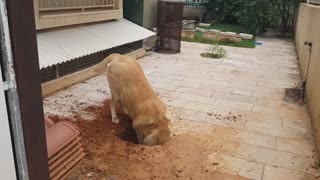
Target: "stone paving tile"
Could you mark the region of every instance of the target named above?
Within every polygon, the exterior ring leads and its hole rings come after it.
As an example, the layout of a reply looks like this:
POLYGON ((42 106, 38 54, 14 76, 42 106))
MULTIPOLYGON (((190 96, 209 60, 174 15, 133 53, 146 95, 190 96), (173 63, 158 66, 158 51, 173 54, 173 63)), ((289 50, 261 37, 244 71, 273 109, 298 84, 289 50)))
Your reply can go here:
POLYGON ((239 148, 238 148, 236 153, 233 155, 236 157, 254 161, 257 162, 281 167, 294 170, 309 173, 313 173, 317 171, 310 166, 314 164, 314 161, 312 157, 305 156, 284 152, 278 151, 266 148, 259 147, 246 144, 240 144, 239 148))
POLYGON ((251 111, 253 107, 253 104, 243 103, 241 103, 233 101, 217 99, 214 103, 215 106, 219 106, 223 107, 230 108, 238 110, 251 111))
POLYGON ((287 169, 275 166, 265 165, 263 180, 313 180, 317 178, 313 175, 309 173, 305 173, 287 169))
POLYGON ((251 96, 253 92, 254 91, 249 90, 239 89, 240 88, 235 88, 233 92, 231 93, 234 94, 247 96, 251 96))
POLYGON ((151 83, 152 87, 153 87, 166 90, 172 91, 177 89, 178 87, 177 85, 164 83, 156 82, 155 83, 151 83))
POLYGON ((304 130, 310 130, 310 131, 312 130, 311 125, 311 123, 307 120, 300 120, 294 119, 284 118, 283 121, 283 126, 286 127, 294 128, 304 130))
POLYGON ((236 175, 240 175, 247 178, 255 180, 260 180, 263 172, 263 164, 246 160, 238 158, 232 156, 224 155, 216 153, 212 153, 214 154, 209 155, 209 160, 213 163, 219 162, 219 164, 212 169, 217 170, 226 173, 236 175), (222 169, 224 170, 219 170, 222 169))
POLYGON ((159 72, 155 72, 151 73, 152 76, 159 77, 165 77, 169 79, 180 80, 182 80, 186 77, 184 76, 171 74, 159 72))
POLYGON ((206 79, 198 78, 188 77, 183 80, 185 81, 198 82, 206 84, 212 84, 216 85, 225 86, 229 83, 228 82, 215 80, 206 79))
POLYGON ((181 100, 173 98, 165 97, 161 97, 161 99, 163 102, 164 103, 168 106, 176 107, 181 108, 185 107, 185 105, 186 105, 188 101, 181 100))
POLYGON ((148 81, 155 82, 166 83, 170 83, 174 81, 175 80, 163 77, 159 77, 148 75, 147 77, 148 81))
POLYGON ((279 138, 277 139, 276 148, 278 150, 288 152, 303 155, 310 156, 314 155, 313 151, 314 149, 313 145, 309 143, 301 142, 293 140, 281 138, 279 138))
POLYGON ((304 130, 298 130, 296 129, 267 124, 249 121, 248 121, 245 126, 244 129, 246 130, 264 134, 269 135, 285 138, 301 141, 307 142, 311 142, 313 141, 312 134, 310 131, 304 130))
POLYGON ((281 100, 279 101, 283 100, 283 95, 277 94, 269 93, 254 91, 253 92, 252 96, 254 97, 258 97, 267 98, 271 100, 281 100))
POLYGON ((185 133, 192 134, 197 134, 201 135, 206 134, 211 134, 211 133, 213 130, 213 126, 209 124, 196 122, 183 119, 182 119, 173 123, 173 130, 176 135, 185 133))
POLYGON ((201 89, 190 88, 186 87, 179 87, 175 90, 178 92, 188 93, 190 94, 197 95, 201 96, 210 97, 212 96, 214 92, 212 91, 205 90, 201 89))
POLYGON ((210 124, 217 125, 225 127, 228 127, 236 129, 242 129, 247 121, 241 118, 240 118, 235 121, 228 119, 228 114, 229 116, 230 111, 225 110, 221 109, 215 109, 209 112, 205 112, 192 110, 184 110, 180 117, 184 119, 186 119, 198 122, 204 122, 210 124))
POLYGON ((273 115, 279 115, 286 118, 292 118, 296 119, 309 120, 310 118, 307 110, 306 110, 302 108, 289 109, 283 106, 281 107, 268 107, 256 105, 255 104, 252 111, 254 112, 258 112, 273 115))
POLYGON ((172 84, 179 85, 181 87, 187 87, 194 88, 203 89, 211 91, 220 92, 231 93, 233 90, 233 88, 217 85, 211 84, 207 84, 198 82, 186 81, 181 81, 177 80, 173 82, 172 83, 172 84))
POLYGON ((179 99, 187 101, 196 102, 206 104, 213 104, 216 99, 214 98, 201 96, 188 93, 183 93, 180 97, 179 95, 179 99))
POLYGON ((266 124, 281 126, 283 122, 282 117, 269 115, 261 113, 252 112, 242 111, 232 111, 241 114, 242 118, 248 121, 251 121, 266 124))
POLYGON ((177 98, 183 94, 180 92, 166 90, 162 89, 154 88, 154 90, 158 96, 165 97, 173 98, 177 98))
POLYGON ((224 107, 211 105, 199 103, 193 102, 187 102, 184 107, 185 109, 190 110, 205 112, 210 113, 214 111, 219 110, 226 112, 226 113, 230 111, 231 110, 230 108, 226 108, 224 107))
POLYGON ((267 148, 275 149, 276 143, 276 138, 273 136, 266 135, 244 130, 239 129, 235 129, 223 127, 215 126, 214 131, 213 129, 212 137, 216 139, 216 138, 221 139, 227 139, 248 144, 267 148))

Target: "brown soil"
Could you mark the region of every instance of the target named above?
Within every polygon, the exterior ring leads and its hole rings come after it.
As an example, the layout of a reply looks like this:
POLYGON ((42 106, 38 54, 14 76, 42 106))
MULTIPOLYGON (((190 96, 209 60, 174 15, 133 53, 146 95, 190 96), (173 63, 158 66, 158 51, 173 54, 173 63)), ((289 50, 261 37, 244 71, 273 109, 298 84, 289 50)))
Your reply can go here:
POLYGON ((208 158, 213 147, 208 146, 208 141, 204 141, 198 137, 186 134, 176 135, 170 143, 162 146, 155 146, 151 147, 137 144, 136 136, 132 127, 132 121, 125 115, 120 115, 120 124, 115 124, 111 122, 111 118, 109 110, 109 101, 106 100, 103 107, 87 107, 85 111, 93 112, 96 116, 95 120, 91 121, 83 120, 79 116, 75 116, 78 120, 74 123, 80 128, 83 146, 87 155, 86 155, 82 164, 70 175, 69 180, 88 179, 120 179, 129 180, 159 179, 217 179, 221 180, 226 179, 246 179, 239 176, 228 175, 219 173, 215 170, 216 163, 211 162, 208 158))

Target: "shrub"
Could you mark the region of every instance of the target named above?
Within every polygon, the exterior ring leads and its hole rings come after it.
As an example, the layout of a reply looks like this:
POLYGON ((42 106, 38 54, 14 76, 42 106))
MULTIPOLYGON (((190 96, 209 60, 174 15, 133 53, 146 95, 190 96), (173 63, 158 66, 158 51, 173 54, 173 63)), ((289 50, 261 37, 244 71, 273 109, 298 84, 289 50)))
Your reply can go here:
MULTIPOLYGON (((275 1, 291 1, 289 0, 249 0, 251 1, 245 0, 209 0, 207 8, 208 11, 212 12, 217 21, 225 23, 233 23, 242 25, 248 28, 251 33, 256 33, 260 29, 266 28, 271 24, 277 22, 281 16, 281 15, 276 6, 275 1)), ((290 0, 293 1, 295 0, 290 0)))

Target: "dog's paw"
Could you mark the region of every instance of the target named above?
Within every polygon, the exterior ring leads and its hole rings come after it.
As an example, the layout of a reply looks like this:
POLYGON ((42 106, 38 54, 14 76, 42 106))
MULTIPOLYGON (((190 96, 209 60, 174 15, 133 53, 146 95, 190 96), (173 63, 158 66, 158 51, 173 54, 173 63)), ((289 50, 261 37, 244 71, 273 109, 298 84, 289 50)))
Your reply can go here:
POLYGON ((118 124, 120 121, 118 117, 116 117, 112 119, 112 122, 116 124, 118 124))

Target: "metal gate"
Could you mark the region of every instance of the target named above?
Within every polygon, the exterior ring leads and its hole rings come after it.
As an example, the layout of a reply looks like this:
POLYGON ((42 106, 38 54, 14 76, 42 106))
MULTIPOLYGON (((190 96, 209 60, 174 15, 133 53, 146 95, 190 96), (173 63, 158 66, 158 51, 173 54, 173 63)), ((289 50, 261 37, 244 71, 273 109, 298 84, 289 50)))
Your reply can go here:
POLYGON ((156 51, 161 52, 179 53, 181 48, 181 33, 182 29, 183 7, 183 2, 164 1, 160 0, 158 2, 157 20, 157 24, 158 30, 157 34, 156 51))

